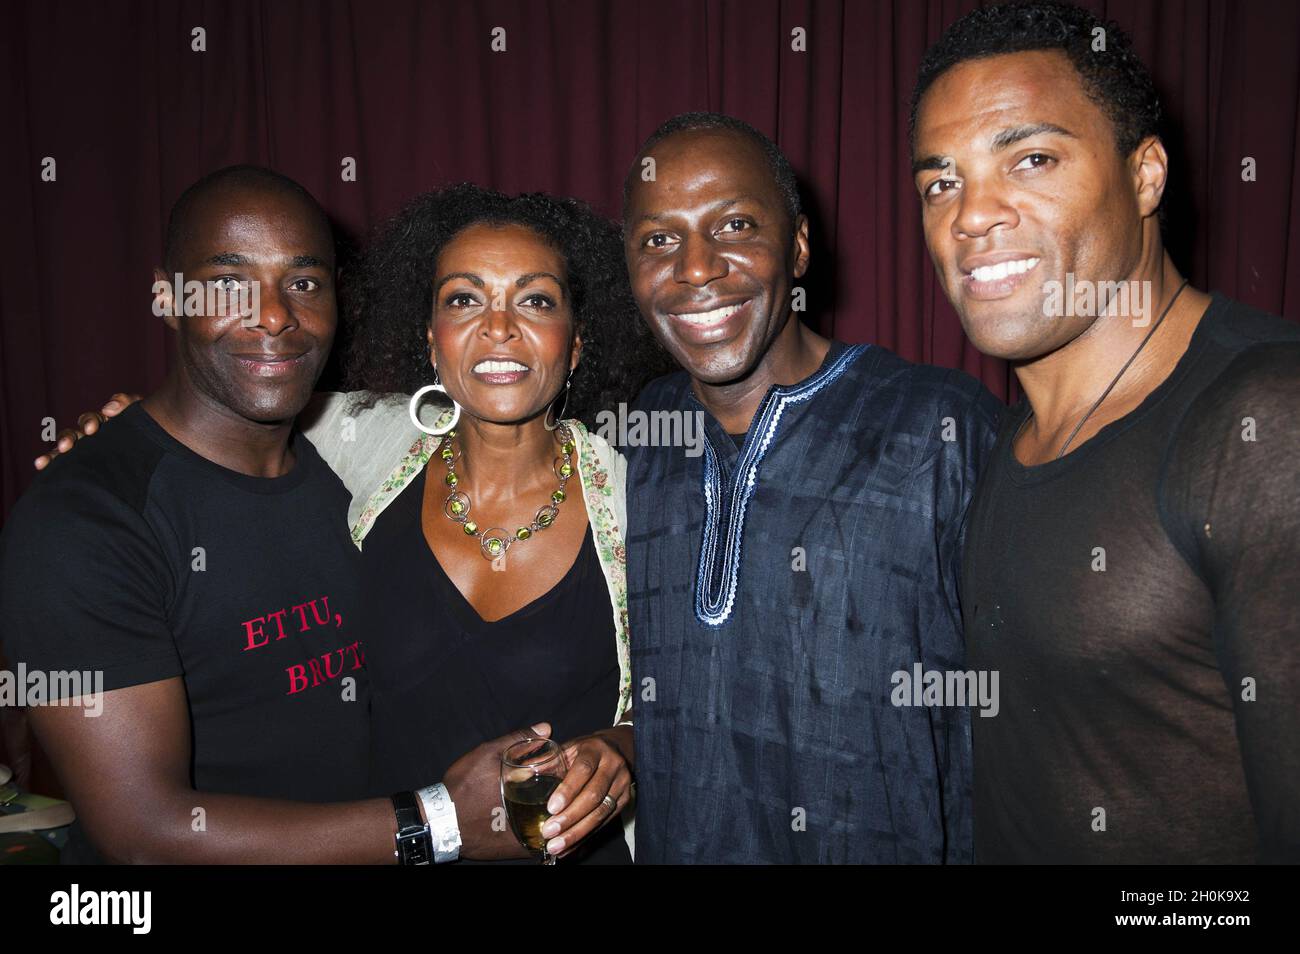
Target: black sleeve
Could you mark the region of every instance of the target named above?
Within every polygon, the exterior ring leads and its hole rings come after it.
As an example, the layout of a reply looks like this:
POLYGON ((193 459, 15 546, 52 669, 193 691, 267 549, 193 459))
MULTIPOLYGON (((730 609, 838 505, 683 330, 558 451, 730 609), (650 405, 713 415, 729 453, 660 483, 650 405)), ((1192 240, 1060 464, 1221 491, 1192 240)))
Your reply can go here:
POLYGON ((25 664, 28 672, 103 672, 103 691, 156 681, 183 674, 167 618, 173 582, 157 540, 144 518, 123 499, 86 478, 40 481, 18 502, 0 539, 0 642, 11 666, 25 664))
POLYGON ((955 533, 955 549, 951 550, 945 572, 953 580, 954 594, 961 578, 961 559, 964 548, 968 516, 978 479, 990 459, 1003 418, 1008 412, 1006 406, 982 385, 973 382, 977 389, 972 399, 958 420, 959 438, 955 448, 958 454, 951 466, 951 471, 958 482, 950 504, 951 516, 955 533))
MULTIPOLYGON (((936 625, 924 634, 923 661, 926 669, 964 669, 964 637, 959 592, 966 520, 978 477, 996 440, 997 428, 1003 405, 986 389, 960 372, 953 372, 959 386, 945 388, 945 398, 937 409, 935 431, 942 439, 935 484, 935 547, 944 605, 935 618, 936 625)), ((932 707, 929 711, 941 770, 947 840, 945 863, 969 863, 973 860, 971 719, 980 717, 969 707, 932 707)))
POLYGON ((1300 419, 1300 342, 1257 346, 1241 354, 1191 405, 1172 438, 1160 487, 1161 516, 1172 541, 1209 589, 1214 603, 1214 643, 1220 669, 1233 704, 1246 782, 1258 828, 1261 862, 1300 862, 1300 419))

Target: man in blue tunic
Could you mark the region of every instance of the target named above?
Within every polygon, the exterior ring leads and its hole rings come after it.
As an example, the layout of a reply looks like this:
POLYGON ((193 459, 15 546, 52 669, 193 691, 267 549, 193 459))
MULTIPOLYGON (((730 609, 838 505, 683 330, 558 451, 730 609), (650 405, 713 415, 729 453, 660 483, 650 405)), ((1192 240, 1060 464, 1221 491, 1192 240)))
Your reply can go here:
POLYGON ((628 581, 636 702, 638 769, 637 861, 652 863, 969 862, 972 850, 970 708, 941 693, 919 690, 953 683, 965 666, 957 584, 966 510, 983 457, 992 443, 1002 405, 977 383, 958 371, 911 364, 877 346, 848 346, 817 335, 793 314, 794 287, 809 265, 808 225, 789 163, 765 136, 738 120, 712 114, 685 114, 657 129, 639 153, 625 186, 625 248, 631 281, 642 315, 685 371, 654 381, 638 401, 638 411, 703 415, 704 454, 693 456, 671 447, 628 447, 628 581))

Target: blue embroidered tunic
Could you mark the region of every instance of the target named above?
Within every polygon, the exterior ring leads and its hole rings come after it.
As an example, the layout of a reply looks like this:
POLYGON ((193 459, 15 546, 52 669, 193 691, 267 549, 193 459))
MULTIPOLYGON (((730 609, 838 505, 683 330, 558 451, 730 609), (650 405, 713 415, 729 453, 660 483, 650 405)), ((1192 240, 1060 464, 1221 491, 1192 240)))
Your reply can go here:
POLYGON ((881 348, 834 343, 818 372, 794 386, 770 388, 740 446, 696 400, 685 372, 654 381, 642 394, 636 410, 701 413, 705 429, 704 453, 691 458, 682 447, 626 447, 629 462, 627 559, 638 781, 637 863, 970 862, 972 852, 970 710, 960 706, 895 705, 914 700, 895 674, 965 669, 957 586, 964 519, 980 465, 993 441, 1002 404, 962 372, 909 363, 881 348))

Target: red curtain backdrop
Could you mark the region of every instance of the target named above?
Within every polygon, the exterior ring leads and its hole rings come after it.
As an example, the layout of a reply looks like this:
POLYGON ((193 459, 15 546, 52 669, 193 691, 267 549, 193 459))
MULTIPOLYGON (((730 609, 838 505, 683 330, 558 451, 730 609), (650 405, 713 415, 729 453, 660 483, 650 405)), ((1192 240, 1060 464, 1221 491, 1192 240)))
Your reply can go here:
MULTIPOLYGON (((167 333, 150 311, 150 288, 167 210, 182 189, 203 173, 237 161, 270 165, 308 186, 346 232, 357 239, 414 193, 466 179, 510 192, 540 190, 579 196, 617 218, 622 179, 641 140, 669 115, 692 109, 722 110, 751 122, 777 140, 800 174, 815 238, 808 320, 843 340, 876 342, 912 360, 964 368, 1005 399, 1010 392, 1008 369, 971 348, 936 282, 924 247, 906 147, 907 103, 921 55, 949 23, 978 4, 965 0, 730 0, 442 2, 35 2, 6 7, 0 32, 0 69, 4 70, 3 247, 0 257, 0 492, 5 512, 30 481, 45 417, 65 425, 118 389, 149 391, 167 371, 167 333), (41 181, 42 160, 56 159, 57 181, 41 181), (356 182, 340 177, 345 156, 356 159, 356 182), (806 53, 790 48, 794 29, 806 30, 806 53), (194 28, 205 30, 206 52, 192 50, 194 28), (492 50, 494 29, 504 29, 505 51, 492 50)), ((1156 77, 1168 112, 1174 160, 1169 237, 1178 264, 1196 283, 1300 321, 1300 124, 1300 4, 1128 0, 1085 5, 1123 24, 1156 77), (1241 180, 1246 157, 1255 159, 1257 181, 1241 180)))

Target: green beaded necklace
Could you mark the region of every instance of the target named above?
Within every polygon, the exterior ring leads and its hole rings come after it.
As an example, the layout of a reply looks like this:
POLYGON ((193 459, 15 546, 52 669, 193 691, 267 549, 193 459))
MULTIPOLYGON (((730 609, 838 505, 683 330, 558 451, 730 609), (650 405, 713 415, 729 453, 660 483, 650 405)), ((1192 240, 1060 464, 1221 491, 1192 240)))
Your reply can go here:
POLYGON ((461 524, 465 535, 478 538, 482 555, 490 561, 502 556, 516 542, 530 539, 536 533, 553 525, 559 514, 558 508, 566 499, 565 484, 573 473, 572 456, 577 448, 567 424, 561 424, 554 432, 559 443, 562 456, 555 459, 553 469, 559 481, 559 488, 551 494, 551 503, 538 509, 531 523, 520 527, 512 534, 501 528, 496 527, 480 530, 476 522, 470 519, 471 501, 465 492, 457 489, 458 479, 453 466, 458 455, 451 443, 457 434, 453 429, 444 436, 439 448, 439 456, 446 466, 447 472, 444 481, 451 490, 444 503, 444 512, 449 519, 461 524))

